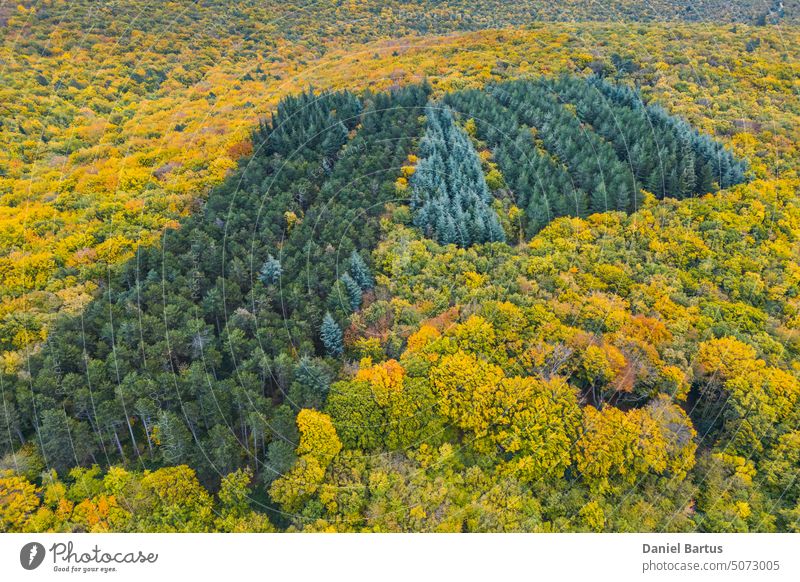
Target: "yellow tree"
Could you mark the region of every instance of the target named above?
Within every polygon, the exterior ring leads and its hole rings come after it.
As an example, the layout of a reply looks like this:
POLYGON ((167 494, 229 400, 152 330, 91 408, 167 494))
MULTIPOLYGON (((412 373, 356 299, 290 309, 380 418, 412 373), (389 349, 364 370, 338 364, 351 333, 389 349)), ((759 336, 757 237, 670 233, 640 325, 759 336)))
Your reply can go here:
POLYGON ((647 411, 639 409, 625 412, 610 406, 598 410, 592 406, 587 406, 584 411, 584 433, 577 443, 577 466, 584 480, 592 490, 600 493, 609 492, 619 493, 623 488, 634 485, 638 480, 649 472, 660 473, 666 470, 667 464, 666 442, 658 425, 647 411))
POLYGON ((485 436, 490 426, 501 414, 495 394, 504 375, 502 369, 486 362, 473 354, 459 351, 454 354, 443 357, 430 373, 431 382, 438 399, 438 403, 442 414, 450 419, 459 428, 473 432, 477 436, 485 436))
POLYGON ((24 531, 27 522, 40 504, 39 489, 24 477, 17 475, 10 471, 0 473, 0 531, 5 532, 24 531))
POLYGON ((298 413, 297 424, 300 434, 300 441, 296 451, 299 457, 289 472, 273 482, 270 488, 270 495, 288 511, 297 511, 305 500, 316 492, 324 478, 327 467, 333 459, 343 448, 329 415, 310 409, 303 409, 298 413))

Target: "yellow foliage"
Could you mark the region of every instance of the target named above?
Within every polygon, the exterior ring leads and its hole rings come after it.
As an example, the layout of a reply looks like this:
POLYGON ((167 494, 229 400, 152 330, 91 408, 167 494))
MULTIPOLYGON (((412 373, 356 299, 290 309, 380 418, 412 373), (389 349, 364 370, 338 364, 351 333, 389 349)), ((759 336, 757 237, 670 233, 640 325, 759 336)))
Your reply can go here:
POLYGON ((646 410, 638 409, 625 412, 613 407, 606 407, 600 411, 589 405, 584 411, 585 429, 577 444, 577 466, 583 478, 592 489, 599 492, 618 491, 624 486, 634 485, 640 477, 650 472, 661 473, 667 469, 667 443, 658 425, 646 410))
POLYGON ((591 501, 581 507, 578 514, 588 530, 595 532, 602 532, 605 524, 605 515, 601 506, 597 501, 591 501))
POLYGON ((294 227, 298 222, 298 218, 296 214, 292 211, 285 211, 284 214, 284 219, 286 226, 287 232, 291 232, 294 227))
POLYGON ((726 337, 705 342, 699 346, 697 359, 702 371, 707 374, 717 376, 722 380, 732 378, 751 370, 757 365, 755 360, 756 356, 755 350, 750 346, 732 337, 726 337))
POLYGON ((461 349, 475 353, 482 354, 492 354, 496 346, 497 338, 493 325, 480 316, 472 315, 466 321, 458 325, 448 334, 455 338, 457 343, 461 349))
POLYGON ((392 359, 382 363, 360 369, 357 373, 355 379, 358 381, 367 381, 372 388, 374 397, 377 404, 381 406, 388 406, 390 395, 401 392, 403 388, 404 369, 396 360, 392 359))
POLYGON ((270 490, 271 497, 283 506, 286 511, 296 511, 300 507, 303 500, 316 492, 325 475, 325 469, 314 456, 309 455, 300 458, 288 473, 272 483, 270 490))
POLYGON ((438 396, 438 401, 441 412, 452 420, 456 426, 482 436, 486 434, 490 425, 500 412, 495 397, 495 393, 503 376, 502 370, 498 367, 487 363, 473 354, 460 351, 455 354, 443 357, 430 373, 432 385, 438 396))
POLYGON ((404 353, 404 357, 413 353, 419 352, 423 350, 429 345, 437 340, 441 337, 441 333, 434 327, 430 325, 424 324, 414 333, 410 335, 407 341, 406 352, 404 353))
POLYGON ((615 380, 626 364, 624 356, 615 346, 608 344, 604 344, 600 346, 591 345, 586 348, 581 357, 581 364, 582 376, 591 384, 606 384, 615 380))
POLYGON ((478 289, 485 285, 487 279, 486 275, 482 275, 477 273, 473 271, 467 271, 464 275, 467 288, 473 290, 478 289))
POLYGON ((302 409, 297 416, 297 425, 300 432, 300 441, 296 451, 299 456, 307 455, 314 456, 324 467, 338 454, 342 446, 331 420, 330 416, 312 409, 302 409))
POLYGON ((16 475, 8 471, 0 474, 0 531, 19 531, 23 530, 27 521, 40 504, 40 500, 38 496, 39 490, 24 477, 16 475))
POLYGON ((470 118, 464 124, 463 128, 466 133, 471 137, 475 137, 477 130, 476 124, 474 119, 470 118))

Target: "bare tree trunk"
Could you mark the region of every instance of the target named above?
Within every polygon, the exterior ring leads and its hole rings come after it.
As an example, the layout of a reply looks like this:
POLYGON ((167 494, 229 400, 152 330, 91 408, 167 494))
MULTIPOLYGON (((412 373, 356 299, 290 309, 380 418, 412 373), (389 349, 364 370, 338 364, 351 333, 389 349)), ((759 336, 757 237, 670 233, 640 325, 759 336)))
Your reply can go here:
POLYGON ((123 460, 125 459, 125 458, 122 446, 117 433, 116 429, 112 429, 112 430, 119 453, 123 460))
POLYGON ((150 436, 150 429, 146 418, 144 415, 140 415, 141 420, 144 428, 146 438, 149 451, 152 455, 153 452, 152 443, 150 436))
POLYGON ((126 423, 132 440, 132 444, 134 451, 136 451, 138 458, 139 452, 138 445, 135 438, 131 423, 129 418, 126 413, 126 423))

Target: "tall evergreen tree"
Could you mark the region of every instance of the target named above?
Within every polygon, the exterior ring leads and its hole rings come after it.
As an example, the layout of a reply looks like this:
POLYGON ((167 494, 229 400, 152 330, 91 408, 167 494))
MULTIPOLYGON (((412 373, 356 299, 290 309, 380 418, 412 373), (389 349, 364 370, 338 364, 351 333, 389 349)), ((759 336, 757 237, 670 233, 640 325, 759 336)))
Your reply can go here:
POLYGON ((368 290, 374 288, 374 280, 369 268, 361 256, 355 249, 350 255, 349 264, 349 272, 351 276, 362 290, 368 290))
POLYGON ((343 337, 342 331, 340 327, 329 312, 325 313, 320 332, 320 337, 327 354, 334 357, 338 357, 342 355, 344 350, 343 337))
POLYGON ((50 409, 42 413, 38 437, 42 446, 44 459, 48 467, 63 472, 74 466, 83 464, 93 457, 95 442, 86 424, 73 418, 69 418, 62 409, 50 409))
POLYGON ((362 299, 362 289, 355 280, 351 277, 349 273, 344 273, 340 279, 344 287, 347 297, 348 302, 352 311, 356 311, 361 307, 362 299))
POLYGON ((158 418, 158 441, 164 462, 173 465, 187 463, 190 461, 190 453, 192 449, 192 436, 183 421, 175 414, 169 411, 161 411, 158 418))
POLYGON ((271 285, 279 282, 282 271, 281 262, 275 258, 270 254, 262 267, 258 278, 266 285, 271 285))
POLYGON ((290 391, 290 399, 297 408, 315 408, 320 409, 325 402, 330 388, 331 380, 331 372, 322 360, 304 357, 295 365, 294 378, 290 391))

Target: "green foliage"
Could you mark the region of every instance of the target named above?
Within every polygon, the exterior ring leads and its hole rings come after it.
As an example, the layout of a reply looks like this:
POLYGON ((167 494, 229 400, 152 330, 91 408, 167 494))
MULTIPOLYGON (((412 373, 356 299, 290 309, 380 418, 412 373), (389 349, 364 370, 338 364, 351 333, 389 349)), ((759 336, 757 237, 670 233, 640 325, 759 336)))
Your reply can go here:
POLYGON ((4 528, 27 531, 269 531, 269 519, 249 507, 252 490, 282 510, 281 529, 319 531, 639 531, 643 530, 788 531, 797 528, 797 490, 786 478, 796 464, 798 413, 798 246, 800 223, 797 178, 763 179, 740 185, 743 166, 718 144, 616 85, 566 78, 495 84, 486 92, 457 91, 431 103, 429 85, 396 88, 389 93, 307 92, 286 100, 253 133, 254 153, 187 223, 108 277, 102 294, 77 317, 62 317, 21 374, 3 375, 0 495, 9 500, 0 516, 4 528), (512 225, 516 200, 523 201, 530 241, 507 245, 495 227, 512 225), (624 144, 637 146, 625 159, 610 120, 625 119, 624 144), (670 187, 645 197, 639 185, 670 183, 670 187), (659 128, 650 138, 639 134, 645 123, 659 128), (670 159, 663 167, 651 159, 660 151, 670 159), (531 164, 512 162, 517 147, 531 164), (410 175, 411 199, 400 198, 410 175), (85 468, 102 460, 109 469, 85 468))
POLYGON ((642 205, 641 189, 662 197, 685 198, 729 187, 743 181, 745 166, 718 143, 692 129, 685 121, 669 115, 660 106, 644 104, 640 95, 633 90, 593 77, 586 80, 563 76, 555 80, 516 81, 495 85, 486 92, 476 90, 450 94, 445 101, 464 115, 476 119, 476 135, 495 149, 495 158, 514 194, 514 203, 526 210, 527 230, 532 235, 558 216, 581 216, 610 210, 633 211, 642 205))
POLYGON ((304 357, 298 361, 294 371, 294 378, 290 387, 289 396, 291 403, 298 408, 321 408, 325 402, 331 385, 331 371, 321 360, 304 357))
POLYGON ((350 257, 349 266, 349 274, 362 290, 371 290, 374 286, 374 279, 370 270, 362 257, 357 250, 353 250, 350 257))
MULTIPOLYGON (((182 228, 166 232, 162 248, 142 249, 138 258, 113 274, 107 290, 78 317, 60 318, 42 350, 31 358, 32 385, 22 377, 3 376, 2 422, 8 428, 0 439, 2 455, 16 451, 27 441, 41 448, 46 465, 60 470, 99 460, 193 465, 204 484, 214 485, 220 474, 246 466, 268 481, 287 469, 294 461, 294 417, 283 401, 297 407, 323 408, 331 378, 338 373, 313 357, 326 351, 319 334, 330 292, 342 269, 337 257, 353 257, 357 249, 376 246, 383 203, 394 197, 394 171, 410 154, 414 138, 420 133, 419 111, 429 99, 426 87, 414 86, 388 94, 308 93, 287 100, 254 131, 255 153, 238 172, 211 194, 203 211, 188 219, 182 228), (331 141, 325 142, 325 130, 340 123, 348 128, 348 143, 330 157, 331 141), (290 227, 284 215, 289 209, 298 218, 290 227), (271 252, 280 248, 280 268, 271 252), (345 234, 340 224, 353 224, 345 234), (274 284, 279 269, 280 287, 274 284), (353 183, 353 175, 366 176, 353 183)), ((325 334, 334 353, 341 356, 345 344, 337 322, 325 334)), ((372 280, 364 262, 350 259, 345 266, 366 285, 372 280)), ((347 325, 349 312, 336 314, 337 320, 347 325)))
POLYGON ((341 356, 344 350, 342 330, 328 311, 324 316, 320 332, 320 337, 323 344, 328 355, 335 357, 341 356))
POLYGON ((496 214, 491 207, 491 197, 476 153, 465 133, 455 125, 451 111, 447 108, 438 108, 430 104, 426 109, 427 128, 419 147, 419 160, 411 181, 413 191, 411 202, 415 225, 421 228, 426 235, 436 239, 441 244, 456 244, 463 247, 491 241, 504 241, 505 237, 496 214))
POLYGON ((362 301, 362 288, 354 279, 349 273, 344 273, 340 279, 340 280, 344 287, 351 310, 356 311, 361 307, 362 301))
POLYGON ((279 282, 282 271, 280 261, 276 259, 270 254, 264 263, 259 274, 259 279, 266 285, 273 285, 279 282))

